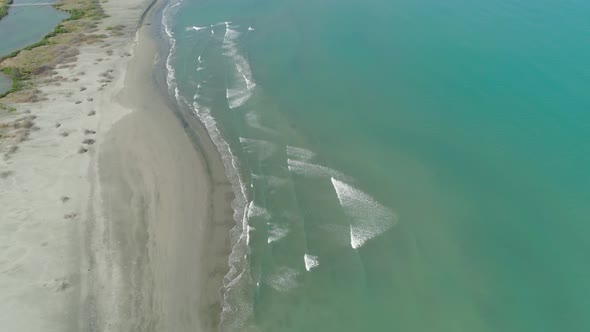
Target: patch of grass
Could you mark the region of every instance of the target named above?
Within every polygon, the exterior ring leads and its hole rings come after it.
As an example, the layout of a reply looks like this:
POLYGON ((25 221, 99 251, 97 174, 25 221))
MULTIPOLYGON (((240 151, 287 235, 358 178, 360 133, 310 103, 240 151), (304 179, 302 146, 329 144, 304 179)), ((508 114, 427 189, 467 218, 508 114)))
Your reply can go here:
POLYGON ((12 85, 10 90, 0 95, 0 99, 4 97, 11 93, 19 91, 23 89, 28 86, 28 81, 30 78, 31 74, 27 71, 21 68, 13 67, 5 67, 1 69, 3 73, 10 77, 12 81, 12 85))
POLYGON ((70 17, 65 19, 65 21, 69 21, 78 20, 82 18, 86 15, 87 11, 83 9, 73 9, 69 11, 70 15, 70 17))
POLYGON ((85 4, 80 7, 70 8, 71 6, 65 1, 62 3, 54 5, 55 8, 69 13, 71 16, 63 21, 74 21, 79 20, 85 18, 89 18, 94 20, 99 19, 106 17, 104 12, 98 1, 94 0, 90 0, 85 4))

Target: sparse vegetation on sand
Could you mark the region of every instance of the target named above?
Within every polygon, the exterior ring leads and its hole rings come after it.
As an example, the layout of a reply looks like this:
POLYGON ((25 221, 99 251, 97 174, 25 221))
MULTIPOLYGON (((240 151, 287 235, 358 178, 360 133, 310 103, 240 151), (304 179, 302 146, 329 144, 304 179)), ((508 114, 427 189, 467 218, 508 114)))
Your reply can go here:
MULTIPOLYGON (((4 122, 0 122, 0 145, 0 154, 3 154, 4 160, 8 160, 14 154, 19 150, 19 144, 29 139, 31 132, 39 129, 34 122, 37 117, 34 115, 26 115, 18 118, 14 118, 9 121, 4 122)), ((8 107, 0 104, 0 107, 8 108, 8 107)))
MULTIPOLYGON (((65 64, 74 62, 79 54, 78 47, 85 44, 92 44, 107 37, 106 34, 99 33, 97 21, 106 16, 98 0, 62 0, 53 6, 59 10, 68 12, 70 16, 59 24, 55 29, 38 42, 6 56, 0 58, 0 70, 9 76, 13 82, 11 89, 7 92, 0 95, 0 99, 8 97, 12 102, 34 102, 40 100, 36 93, 32 93, 33 86, 30 82, 39 77, 51 77, 56 75, 55 69, 58 64, 65 64)), ((8 0, 0 0, 1 3, 8 0)))
POLYGON ((14 107, 8 106, 2 103, 0 103, 0 110, 8 112, 14 112, 17 110, 14 107))

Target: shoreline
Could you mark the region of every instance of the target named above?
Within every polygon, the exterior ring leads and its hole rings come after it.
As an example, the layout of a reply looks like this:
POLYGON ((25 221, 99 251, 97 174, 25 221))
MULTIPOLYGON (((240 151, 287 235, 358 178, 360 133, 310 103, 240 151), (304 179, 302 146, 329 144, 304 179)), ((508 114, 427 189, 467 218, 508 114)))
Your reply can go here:
POLYGON ((34 122, 35 129, 0 166, 0 216, 7 216, 1 223, 0 235, 9 245, 24 250, 7 250, 1 257, 0 295, 2 299, 0 325, 16 330, 39 331, 148 331, 159 330, 188 331, 217 329, 221 312, 220 294, 223 278, 228 269, 229 231, 234 225, 230 205, 233 195, 217 151, 196 116, 184 113, 156 83, 153 71, 157 49, 153 28, 158 23, 144 24, 155 18, 164 4, 160 1, 129 0, 116 2, 111 1, 100 4, 110 17, 98 23, 104 27, 119 24, 126 25, 121 36, 108 36, 102 45, 82 45, 74 68, 57 68, 57 72, 67 80, 58 85, 40 83, 38 88, 46 99, 33 103, 14 103, 17 111, 0 115, 0 123, 34 122), (101 61, 95 61, 106 45, 107 56, 101 61), (113 82, 98 82, 104 73, 113 82), (78 70, 86 73, 72 78, 78 70))
POLYGON ((0 19, 8 15, 8 11, 9 7, 13 2, 13 0, 0 0, 0 19))

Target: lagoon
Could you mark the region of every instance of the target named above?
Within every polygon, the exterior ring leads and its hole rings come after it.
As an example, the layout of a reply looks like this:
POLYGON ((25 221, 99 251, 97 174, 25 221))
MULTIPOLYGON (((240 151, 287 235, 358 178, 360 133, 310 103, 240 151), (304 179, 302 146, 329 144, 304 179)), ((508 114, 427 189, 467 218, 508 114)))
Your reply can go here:
MULTIPOLYGON (((0 20, 0 57, 4 56, 36 42, 40 40, 47 34, 54 29, 57 24, 67 17, 66 13, 57 10, 50 6, 33 6, 29 7, 13 7, 9 9, 8 15, 0 20)), ((10 84, 6 76, 0 76, 0 93, 9 90, 10 84)), ((29 3, 32 1, 26 0, 15 0, 14 4, 29 3)))

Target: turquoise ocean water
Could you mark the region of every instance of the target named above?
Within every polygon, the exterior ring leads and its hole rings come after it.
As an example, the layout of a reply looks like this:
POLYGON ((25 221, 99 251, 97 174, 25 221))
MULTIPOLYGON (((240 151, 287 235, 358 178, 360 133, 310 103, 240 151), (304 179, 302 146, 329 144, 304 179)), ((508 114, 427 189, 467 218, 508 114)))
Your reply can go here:
POLYGON ((456 332, 590 331, 590 239, 590 94, 586 91, 590 85, 590 4, 584 1, 555 1, 313 0, 174 0, 165 8, 163 26, 172 49, 168 61, 168 82, 181 107, 189 107, 205 124, 226 162, 226 172, 234 183, 238 199, 234 202, 236 226, 232 233, 233 252, 229 260, 232 267, 225 280, 221 331, 357 331, 456 332))

